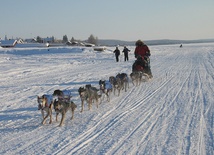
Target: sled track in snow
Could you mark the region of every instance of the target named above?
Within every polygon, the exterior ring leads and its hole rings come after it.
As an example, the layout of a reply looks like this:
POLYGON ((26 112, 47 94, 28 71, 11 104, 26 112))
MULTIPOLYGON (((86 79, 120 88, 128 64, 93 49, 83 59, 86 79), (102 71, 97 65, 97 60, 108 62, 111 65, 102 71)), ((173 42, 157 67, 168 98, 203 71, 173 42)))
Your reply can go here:
MULTIPOLYGON (((158 120, 158 119, 169 109, 164 106, 165 102, 160 105, 155 104, 153 107, 149 107, 148 109, 143 110, 142 114, 143 114, 146 116, 132 131, 117 144, 117 148, 115 148, 112 150, 116 149, 116 150, 112 152, 107 152, 111 154, 116 154, 126 142, 126 141, 123 140, 129 139, 137 132, 142 131, 141 127, 142 128, 144 128, 144 126, 145 122, 149 120, 149 118, 155 118, 153 117, 154 115, 156 119, 152 121, 152 122, 148 127, 141 140, 136 145, 139 147, 135 149, 137 150, 132 150, 132 153, 136 153, 140 148, 140 147, 145 146, 145 143, 148 143, 148 139, 153 131, 152 131, 158 120), (149 108, 152 108, 152 110, 149 110, 149 108)), ((146 100, 147 101, 150 99, 160 90, 168 83, 172 80, 173 77, 170 78, 170 79, 166 81, 160 86, 152 93, 148 96, 141 100, 139 100, 138 104, 136 104, 130 109, 135 110, 136 110, 141 103, 146 100)), ((171 105, 176 99, 179 94, 182 90, 183 86, 182 86, 175 96, 173 100, 167 105, 167 107, 171 106, 171 105)), ((183 84, 190 78, 188 77, 184 82, 183 84)), ((167 91, 170 92, 170 91, 175 88, 171 88, 171 89, 167 91)), ((171 111, 172 114, 176 112, 177 111, 171 111)), ((138 114, 141 115, 141 113, 138 114)), ((168 117, 170 117, 169 115, 168 117)), ((143 153, 142 151, 141 153, 143 153)))

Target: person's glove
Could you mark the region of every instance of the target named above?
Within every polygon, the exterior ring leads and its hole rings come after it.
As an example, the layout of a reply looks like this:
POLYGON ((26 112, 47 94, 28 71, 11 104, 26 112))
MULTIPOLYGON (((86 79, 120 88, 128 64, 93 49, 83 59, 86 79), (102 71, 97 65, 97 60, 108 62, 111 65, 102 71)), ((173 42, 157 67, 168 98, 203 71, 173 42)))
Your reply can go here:
POLYGON ((146 52, 146 56, 150 57, 149 56, 151 55, 150 52, 146 52))

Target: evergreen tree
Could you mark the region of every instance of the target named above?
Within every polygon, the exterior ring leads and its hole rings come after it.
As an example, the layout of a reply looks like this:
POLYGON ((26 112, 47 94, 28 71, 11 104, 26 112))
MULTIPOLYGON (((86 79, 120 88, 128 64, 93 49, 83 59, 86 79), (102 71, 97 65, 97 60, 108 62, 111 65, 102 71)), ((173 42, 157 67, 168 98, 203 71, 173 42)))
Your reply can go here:
POLYGON ((68 38, 67 35, 64 35, 63 38, 63 43, 64 43, 68 42, 68 38))
POLYGON ((36 39, 38 43, 42 43, 43 42, 41 37, 39 36, 38 35, 36 39))
POLYGON ((72 37, 70 41, 73 42, 75 41, 74 37, 72 37))
POLYGON ((89 38, 88 39, 88 43, 95 44, 96 46, 98 42, 98 38, 97 37, 93 37, 95 36, 91 34, 89 38))

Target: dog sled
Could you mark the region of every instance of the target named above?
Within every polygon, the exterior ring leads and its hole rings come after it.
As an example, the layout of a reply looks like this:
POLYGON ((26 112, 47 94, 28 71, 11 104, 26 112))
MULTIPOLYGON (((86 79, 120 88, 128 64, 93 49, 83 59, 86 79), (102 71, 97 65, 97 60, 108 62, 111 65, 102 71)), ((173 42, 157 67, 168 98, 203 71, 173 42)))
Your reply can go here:
POLYGON ((137 73, 142 73, 142 78, 145 79, 146 82, 147 80, 152 78, 153 77, 152 74, 150 67, 150 61, 149 57, 144 57, 138 56, 133 65, 132 66, 132 73, 134 73, 139 72, 137 73))

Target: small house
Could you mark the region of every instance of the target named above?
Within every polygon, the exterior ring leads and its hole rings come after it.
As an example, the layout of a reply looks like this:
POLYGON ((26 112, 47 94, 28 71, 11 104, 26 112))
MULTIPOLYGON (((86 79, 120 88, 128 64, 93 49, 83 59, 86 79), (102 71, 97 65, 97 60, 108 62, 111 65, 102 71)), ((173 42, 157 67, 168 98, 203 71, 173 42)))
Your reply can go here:
POLYGON ((1 40, 0 46, 4 48, 8 48, 13 47, 17 44, 17 40, 11 39, 7 40, 1 40))

